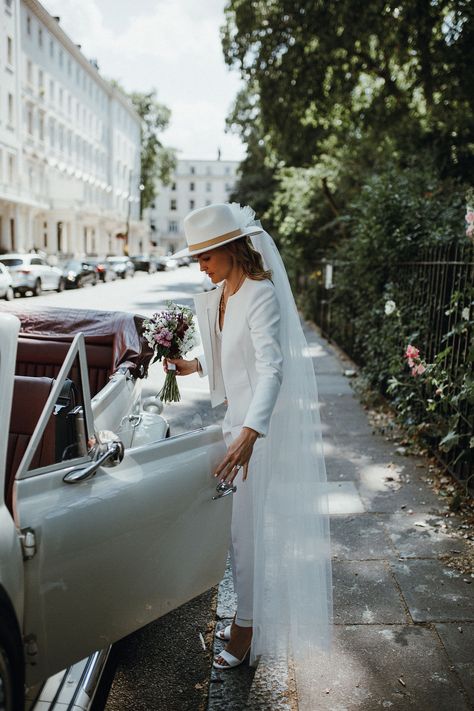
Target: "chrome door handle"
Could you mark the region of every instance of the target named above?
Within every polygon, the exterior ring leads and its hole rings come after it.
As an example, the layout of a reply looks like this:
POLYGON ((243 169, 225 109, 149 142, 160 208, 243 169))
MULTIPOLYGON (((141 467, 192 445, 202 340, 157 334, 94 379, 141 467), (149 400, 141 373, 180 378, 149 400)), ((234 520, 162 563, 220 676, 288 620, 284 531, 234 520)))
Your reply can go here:
POLYGON ((217 500, 222 498, 228 495, 236 492, 237 487, 231 484, 227 484, 226 482, 220 482, 216 487, 217 494, 212 497, 213 500, 217 500))
POLYGON ((63 481, 68 484, 75 484, 90 478, 96 473, 99 468, 107 462, 111 465, 120 463, 122 461, 124 454, 124 448, 122 442, 118 441, 108 444, 106 451, 102 453, 99 457, 88 465, 74 469, 63 476, 63 481))

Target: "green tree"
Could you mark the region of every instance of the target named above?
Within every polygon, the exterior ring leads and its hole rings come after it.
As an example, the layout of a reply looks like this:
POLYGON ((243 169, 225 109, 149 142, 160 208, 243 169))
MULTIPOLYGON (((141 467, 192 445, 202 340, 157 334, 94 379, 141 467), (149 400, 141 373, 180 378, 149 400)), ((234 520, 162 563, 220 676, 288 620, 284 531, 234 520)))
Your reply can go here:
POLYGON ((151 204, 156 194, 156 184, 159 179, 164 185, 170 182, 171 174, 176 165, 176 158, 174 150, 163 145, 159 138, 159 134, 168 126, 171 114, 171 110, 156 100, 156 89, 149 92, 131 92, 129 97, 142 121, 141 154, 141 183, 144 187, 141 191, 140 214, 151 204))
POLYGON ((363 3, 358 0, 272 0, 230 0, 226 7, 226 21, 223 31, 223 47, 226 60, 230 65, 239 67, 244 80, 256 88, 259 99, 259 116, 270 146, 285 163, 295 166, 310 166, 317 160, 329 138, 335 141, 334 150, 350 144, 356 151, 362 141, 374 147, 388 135, 392 137, 395 153, 409 155, 423 146, 435 154, 442 170, 467 179, 474 171, 474 83, 470 80, 474 61, 474 4, 468 0, 402 0, 395 4, 381 0, 363 3))

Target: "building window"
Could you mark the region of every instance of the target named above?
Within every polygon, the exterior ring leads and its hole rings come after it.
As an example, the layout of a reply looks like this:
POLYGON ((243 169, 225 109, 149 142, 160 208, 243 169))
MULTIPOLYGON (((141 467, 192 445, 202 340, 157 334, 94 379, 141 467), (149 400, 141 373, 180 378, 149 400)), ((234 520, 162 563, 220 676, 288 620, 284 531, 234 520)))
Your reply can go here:
POLYGON ((176 191, 176 182, 173 182, 171 186, 171 190, 174 191, 176 191))
POLYGON ((195 208, 195 200, 190 200, 189 203, 189 209, 192 210, 195 208))
POLYGON ((61 69, 63 66, 63 52, 61 49, 59 52, 59 65, 61 69))
POLYGON ((29 134, 33 136, 33 111, 31 106, 29 106, 27 110, 27 129, 29 134))
POLYGON ((27 34, 31 36, 31 18, 28 14, 27 17, 27 34))
POLYGON ((175 211, 177 210, 177 203, 176 199, 171 199, 170 202, 170 210, 175 211))
POLYGON ((54 81, 50 79, 49 88, 50 102, 54 102, 55 96, 55 90, 54 81))
POLYGON ((32 84, 32 78, 33 74, 32 63, 29 59, 27 62, 27 82, 30 84, 32 84))
POLYGON ((15 175, 15 160, 14 156, 10 155, 9 154, 8 163, 8 180, 10 183, 14 181, 15 175))
POLYGON ((53 40, 50 40, 49 50, 50 52, 50 57, 53 58, 54 58, 54 44, 53 40))
POLYGON ((206 166, 206 175, 212 175, 212 170, 211 166, 206 166))
POLYGON ((38 28, 38 44, 41 49, 43 46, 43 33, 42 28, 38 28))
POLYGON ((225 175, 229 175, 230 173, 230 168, 231 167, 227 166, 225 168, 225 175))
POLYGON ((211 192, 212 190, 212 184, 209 182, 207 182, 206 185, 206 192, 211 192))
POLYGON ((42 70, 39 70, 38 75, 38 88, 41 94, 43 92, 44 86, 44 74, 42 70))
POLYGON ((225 183, 225 191, 227 192, 231 192, 233 188, 233 187, 230 183, 225 183))
POLYGON ((44 114, 40 112, 39 117, 38 125, 39 133, 39 139, 44 142, 44 114))
POLYGON ((194 175, 196 171, 195 172, 195 168, 194 166, 190 166, 190 174, 193 175, 194 175))
POLYGON ((170 220, 168 226, 168 231, 171 233, 177 233, 178 229, 178 225, 177 221, 173 220, 170 220))
POLYGON ((192 191, 196 190, 195 189, 195 184, 194 182, 190 182, 189 186, 189 190, 192 191))
POLYGON ((208 200, 206 200, 205 205, 208 206, 212 203, 208 200))
POLYGON ((8 95, 8 122, 9 126, 12 126, 14 121, 14 109, 13 96, 10 92, 8 95))
POLYGON ((63 93, 64 93, 62 88, 60 88, 59 91, 59 105, 62 111, 63 107, 63 93))
POLYGON ((7 38, 7 64, 11 66, 13 65, 13 41, 12 39, 9 35, 7 38))

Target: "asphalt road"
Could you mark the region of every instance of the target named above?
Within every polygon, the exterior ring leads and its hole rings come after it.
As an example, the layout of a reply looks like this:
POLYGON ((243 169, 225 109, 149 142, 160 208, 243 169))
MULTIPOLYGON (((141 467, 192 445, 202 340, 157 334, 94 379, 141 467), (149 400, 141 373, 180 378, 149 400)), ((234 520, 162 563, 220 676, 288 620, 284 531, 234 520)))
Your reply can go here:
MULTIPOLYGON (((114 645, 93 711, 200 711, 206 708, 208 686, 212 660, 210 652, 203 650, 199 633, 205 638, 207 650, 212 649, 212 639, 215 616, 216 588, 114 645)), ((39 305, 130 311, 149 315, 164 306, 167 299, 193 307, 192 295, 202 290, 202 280, 197 264, 151 275, 139 272, 132 278, 58 293, 46 293, 39 297, 26 297, 39 305)), ((166 406, 163 414, 170 423, 172 434, 220 421, 223 415, 222 407, 211 410, 206 380, 194 375, 180 380, 181 403, 166 406)), ((143 396, 158 392, 163 381, 163 372, 160 364, 155 364, 143 386, 143 396)))

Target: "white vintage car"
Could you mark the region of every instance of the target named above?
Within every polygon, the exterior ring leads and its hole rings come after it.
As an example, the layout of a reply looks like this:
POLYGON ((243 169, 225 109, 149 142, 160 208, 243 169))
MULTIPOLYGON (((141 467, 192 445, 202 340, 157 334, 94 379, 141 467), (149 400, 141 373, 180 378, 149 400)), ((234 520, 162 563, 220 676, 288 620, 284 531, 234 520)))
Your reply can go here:
POLYGON ((0 505, 0 711, 20 711, 27 699, 28 709, 50 709, 50 699, 66 710, 89 709, 109 645, 215 585, 223 576, 228 540, 215 532, 229 531, 232 489, 216 487, 211 471, 226 451, 220 427, 210 426, 173 437, 158 409, 141 402, 141 379, 145 376, 151 355, 141 336, 141 318, 130 314, 52 309, 21 309, 0 304, 0 482, 4 493, 0 505))

